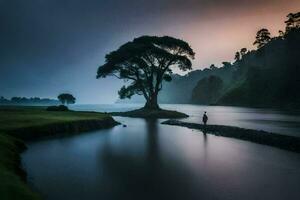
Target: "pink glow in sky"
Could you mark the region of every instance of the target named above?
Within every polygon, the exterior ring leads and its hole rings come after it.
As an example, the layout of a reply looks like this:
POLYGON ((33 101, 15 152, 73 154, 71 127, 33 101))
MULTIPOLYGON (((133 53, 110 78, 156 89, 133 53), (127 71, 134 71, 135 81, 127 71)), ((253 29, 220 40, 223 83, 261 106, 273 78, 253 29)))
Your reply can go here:
POLYGON ((244 47, 251 49, 256 49, 252 44, 254 40, 256 32, 261 28, 268 28, 273 36, 277 36, 279 30, 284 30, 286 15, 291 12, 298 12, 300 9, 300 0, 271 0, 237 1, 230 1, 231 5, 226 5, 226 0, 221 4, 219 0, 210 2, 204 4, 205 1, 199 1, 187 0, 195 6, 188 9, 178 9, 173 12, 166 8, 166 13, 158 15, 161 17, 156 17, 156 12, 151 19, 143 19, 143 23, 140 23, 139 19, 132 20, 132 23, 129 29, 122 33, 125 41, 133 37, 146 34, 151 35, 170 35, 188 41, 196 53, 196 58, 194 61, 194 69, 207 67, 211 64, 216 64, 220 66, 223 61, 232 61, 236 51, 244 47), (233 2, 237 2, 233 6, 233 2))
POLYGON ((284 22, 288 13, 300 11, 300 0, 125 0, 64 0, 22 1, 0 0, 0 87, 1 95, 6 97, 23 96, 56 97, 59 92, 72 92, 83 103, 108 103, 117 100, 117 91, 122 83, 115 79, 110 78, 99 80, 95 79, 97 67, 103 64, 106 54, 116 49, 121 45, 141 35, 167 35, 182 39, 188 42, 196 52, 196 56, 193 62, 193 69, 202 69, 213 64, 220 66, 222 61, 232 61, 235 53, 242 48, 254 49, 253 42, 257 31, 261 28, 268 28, 273 36, 277 36, 279 30, 284 30, 284 22))

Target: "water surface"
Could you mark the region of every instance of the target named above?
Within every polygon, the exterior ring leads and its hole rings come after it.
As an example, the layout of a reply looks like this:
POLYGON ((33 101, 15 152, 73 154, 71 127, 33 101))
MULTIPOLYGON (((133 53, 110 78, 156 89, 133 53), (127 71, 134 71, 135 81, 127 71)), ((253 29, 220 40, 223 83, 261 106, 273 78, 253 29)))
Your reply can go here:
MULTIPOLYGON (((28 143, 29 148, 22 156, 23 165, 28 173, 31 186, 47 199, 55 200, 60 199, 103 199, 107 200, 115 199, 223 199, 297 199, 300 195, 300 154, 290 152, 271 147, 240 140, 209 135, 205 135, 200 131, 160 124, 161 120, 151 120, 117 117, 116 120, 126 124, 126 128, 119 126, 109 129, 61 138, 56 138, 28 143)), ((274 123, 261 123, 261 127, 271 130, 277 127, 287 130, 286 134, 296 134, 297 126, 292 126, 292 129, 286 128, 275 121, 282 121, 293 124, 298 122, 299 116, 265 111, 257 112, 253 109, 225 107, 200 107, 186 105, 185 111, 192 116, 189 120, 198 121, 203 110, 207 110, 211 121, 237 124, 248 127, 255 126, 255 115, 274 123)), ((85 110, 104 110, 105 106, 76 107, 85 110)), ((130 109, 118 105, 110 109, 130 109)), ((179 111, 183 107, 175 106, 179 111)), ((168 109, 171 105, 165 105, 168 109)))
MULTIPOLYGON (((241 107, 219 106, 206 106, 187 104, 162 104, 161 107, 165 109, 175 110, 186 113, 191 117, 183 120, 189 122, 202 123, 202 116, 204 111, 207 111, 209 119, 208 122, 210 124, 227 125, 259 130, 264 130, 270 132, 296 136, 300 137, 300 111, 293 111, 293 112, 275 109, 269 109, 247 108, 241 107)), ((107 112, 126 111, 142 107, 142 104, 110 104, 106 105, 76 105, 71 108, 78 110, 85 110, 107 112)))

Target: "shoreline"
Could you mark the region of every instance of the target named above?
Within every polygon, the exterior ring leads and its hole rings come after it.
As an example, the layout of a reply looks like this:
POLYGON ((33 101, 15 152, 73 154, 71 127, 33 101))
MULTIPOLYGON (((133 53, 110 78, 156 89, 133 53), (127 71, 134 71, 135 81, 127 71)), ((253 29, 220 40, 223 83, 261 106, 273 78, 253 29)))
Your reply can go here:
POLYGON ((168 119, 183 118, 190 117, 186 114, 181 112, 171 110, 157 109, 154 110, 150 109, 141 108, 139 109, 129 111, 121 112, 113 112, 107 113, 113 116, 118 116, 127 117, 138 118, 164 119, 168 119))
POLYGON ((21 163, 21 153, 25 151, 27 148, 25 141, 32 141, 45 138, 46 139, 53 136, 63 136, 114 127, 115 126, 121 124, 116 121, 110 116, 106 114, 94 112, 69 111, 63 112, 45 111, 42 107, 33 109, 21 107, 16 108, 16 107, 7 109, 7 107, 0 107, 0 120, 3 124, 0 131, 0 177, 1 181, 0 186, 0 199, 21 199, 26 200, 41 199, 40 195, 32 190, 27 183, 27 174, 21 163))
POLYGON ((49 125, 36 126, 21 128, 20 128, 13 130, 7 131, 8 134, 14 137, 21 139, 25 141, 30 140, 36 140, 46 138, 53 136, 63 136, 75 134, 82 133, 90 131, 98 130, 102 129, 111 128, 117 125, 120 125, 120 123, 116 121, 111 117, 108 117, 101 120, 96 120, 92 119, 84 120, 72 121, 57 123, 47 124, 49 125))
POLYGON ((238 127, 231 126, 217 125, 205 125, 201 124, 184 122, 176 120, 168 120, 161 123, 162 124, 168 125, 185 127, 187 128, 201 130, 205 134, 212 134, 218 136, 228 137, 243 140, 252 142, 265 145, 271 146, 290 151, 300 153, 300 137, 291 136, 268 132, 260 130, 247 129, 238 127))

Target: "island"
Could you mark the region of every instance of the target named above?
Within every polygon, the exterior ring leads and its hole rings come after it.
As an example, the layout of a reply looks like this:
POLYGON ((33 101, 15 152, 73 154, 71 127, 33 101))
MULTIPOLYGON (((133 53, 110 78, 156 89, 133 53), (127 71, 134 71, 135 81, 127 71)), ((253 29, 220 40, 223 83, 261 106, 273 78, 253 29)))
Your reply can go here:
POLYGON ((187 114, 176 111, 160 109, 154 109, 140 108, 142 109, 131 110, 133 111, 121 112, 114 112, 108 113, 114 116, 132 117, 135 118, 151 118, 160 119, 158 118, 164 119, 169 118, 167 119, 182 118, 190 117, 187 114))

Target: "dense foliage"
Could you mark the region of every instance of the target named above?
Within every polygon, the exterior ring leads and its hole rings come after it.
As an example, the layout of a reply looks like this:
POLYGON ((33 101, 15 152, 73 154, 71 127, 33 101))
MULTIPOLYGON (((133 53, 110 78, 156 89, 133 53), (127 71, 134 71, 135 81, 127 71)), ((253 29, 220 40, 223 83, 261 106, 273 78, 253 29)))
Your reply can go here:
POLYGON ((0 105, 56 105, 60 102, 58 100, 46 98, 33 97, 29 98, 25 97, 13 97, 10 99, 4 98, 6 97, 1 96, 0 99, 0 105))
POLYGON ((286 27, 286 32, 280 31, 278 36, 268 39, 267 29, 262 32, 260 29, 258 36, 267 38, 260 40, 259 49, 250 51, 244 48, 235 54, 235 63, 224 62, 222 67, 218 68, 209 68, 202 70, 196 70, 191 72, 184 76, 173 76, 173 82, 167 85, 166 90, 162 92, 160 101, 167 103, 196 103, 230 105, 255 106, 274 107, 300 107, 300 63, 299 59, 300 51, 300 13, 292 13, 287 16, 286 27), (223 86, 220 92, 211 90, 216 90, 213 86, 209 86, 206 78, 213 75, 218 76, 223 82, 223 86), (212 100, 208 102, 209 96, 213 93, 218 95, 212 100))
POLYGON ((63 93, 59 95, 57 96, 59 97, 57 97, 62 104, 74 104, 76 102, 76 98, 71 94, 67 93, 63 93))
POLYGON ((171 76, 173 67, 183 71, 190 70, 192 65, 190 59, 194 58, 194 53, 189 44, 184 41, 166 36, 162 37, 148 36, 143 36, 123 45, 118 49, 106 55, 106 63, 98 68, 97 78, 103 78, 107 76, 112 75, 118 78, 126 81, 130 81, 130 83, 125 85, 120 89, 119 93, 120 99, 131 98, 134 94, 143 95, 146 101, 145 108, 154 109, 159 109, 157 97, 162 88, 163 81, 171 82, 172 78, 171 76))
POLYGON ((299 59, 300 51, 300 29, 294 30, 290 31, 283 37, 272 38, 273 40, 257 51, 249 53, 239 62, 235 64, 237 69, 235 79, 232 80, 231 88, 224 96, 220 98, 219 103, 224 104, 260 106, 292 107, 300 107, 300 81, 299 77, 300 69, 299 59))
POLYGON ((64 105, 60 105, 58 106, 50 106, 45 109, 48 111, 69 111, 68 107, 64 105))
POLYGON ((204 104, 211 104, 216 103, 221 94, 223 86, 223 82, 221 78, 211 75, 213 76, 206 77, 202 79, 198 82, 196 86, 193 90, 192 95, 192 101, 193 103, 204 104))
POLYGON ((270 33, 268 29, 264 28, 262 29, 260 29, 257 33, 256 38, 253 44, 256 45, 257 45, 258 48, 260 48, 267 44, 271 39, 270 33))

